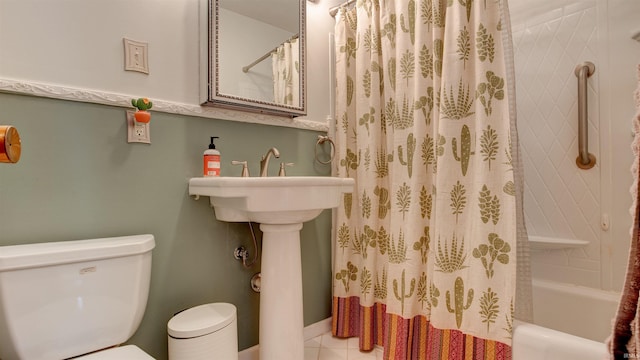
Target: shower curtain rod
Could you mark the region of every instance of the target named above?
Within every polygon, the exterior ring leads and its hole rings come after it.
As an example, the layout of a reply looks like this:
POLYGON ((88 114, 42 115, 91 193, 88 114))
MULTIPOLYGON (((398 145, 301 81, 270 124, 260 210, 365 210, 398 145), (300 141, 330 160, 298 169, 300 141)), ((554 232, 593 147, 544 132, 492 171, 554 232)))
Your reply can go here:
POLYGON ((335 6, 329 9, 329 14, 334 18, 340 8, 344 6, 347 6, 356 2, 356 0, 348 0, 343 3, 343 4, 335 6))
POLYGON ((264 55, 257 59, 255 61, 248 65, 243 67, 242 70, 246 74, 251 68, 267 58, 282 45, 287 42, 291 41, 298 38, 300 34, 295 34, 295 35, 288 39, 284 41, 280 44, 274 48, 265 53, 264 55))

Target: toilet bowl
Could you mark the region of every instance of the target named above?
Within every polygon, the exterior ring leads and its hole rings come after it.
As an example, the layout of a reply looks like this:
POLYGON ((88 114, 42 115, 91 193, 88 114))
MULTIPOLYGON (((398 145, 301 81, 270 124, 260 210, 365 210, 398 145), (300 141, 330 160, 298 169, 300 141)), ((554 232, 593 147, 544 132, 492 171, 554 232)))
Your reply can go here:
POLYGON ((131 345, 114 347, 127 341, 136 331, 143 317, 148 297, 151 269, 151 253, 156 244, 152 234, 120 237, 7 246, 0 247, 0 360, 58 360, 81 356, 82 360, 149 360, 153 358, 138 347, 131 345))

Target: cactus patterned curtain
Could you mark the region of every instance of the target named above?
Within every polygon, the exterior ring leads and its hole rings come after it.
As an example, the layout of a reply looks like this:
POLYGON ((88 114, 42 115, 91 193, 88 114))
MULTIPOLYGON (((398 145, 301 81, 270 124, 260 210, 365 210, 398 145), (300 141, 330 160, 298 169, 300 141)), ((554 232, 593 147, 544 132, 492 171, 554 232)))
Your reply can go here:
POLYGON ((516 208, 509 101, 503 40, 509 30, 501 15, 507 5, 498 0, 358 0, 355 9, 340 9, 336 26, 336 140, 339 176, 356 178, 356 189, 345 197, 337 215, 335 260, 333 279, 333 335, 339 337, 359 336, 360 350, 371 350, 376 345, 384 346, 384 359, 510 359, 516 276, 516 208))
POLYGON ((274 99, 276 103, 281 104, 295 106, 299 106, 300 103, 299 98, 299 47, 298 38, 293 39, 285 42, 276 49, 271 55, 272 61, 274 99))

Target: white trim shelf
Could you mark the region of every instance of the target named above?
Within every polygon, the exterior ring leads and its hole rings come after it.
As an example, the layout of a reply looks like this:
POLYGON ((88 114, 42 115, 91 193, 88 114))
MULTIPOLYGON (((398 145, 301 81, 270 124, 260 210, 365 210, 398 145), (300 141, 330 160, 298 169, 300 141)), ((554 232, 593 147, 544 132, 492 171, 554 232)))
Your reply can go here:
MULTIPOLYGON (((153 111, 175 114, 216 119, 285 127, 324 132, 329 131, 329 120, 319 121, 299 119, 227 109, 202 106, 198 105, 153 99, 153 111)), ((109 92, 52 84, 47 84, 15 79, 0 78, 0 92, 10 93, 65 100, 131 108, 131 99, 138 96, 126 94, 109 92)))
POLYGON ((537 236, 529 235, 529 243, 531 250, 560 250, 583 247, 589 244, 589 242, 584 240, 558 238, 550 237, 537 236))

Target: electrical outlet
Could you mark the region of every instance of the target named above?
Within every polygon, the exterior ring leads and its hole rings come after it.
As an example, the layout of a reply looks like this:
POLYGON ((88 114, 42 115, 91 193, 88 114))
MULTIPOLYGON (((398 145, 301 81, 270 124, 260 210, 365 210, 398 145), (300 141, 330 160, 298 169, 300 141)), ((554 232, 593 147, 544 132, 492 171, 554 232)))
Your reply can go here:
POLYGON ((134 115, 135 111, 126 110, 127 132, 127 139, 128 143, 145 143, 150 144, 150 123, 141 123, 136 121, 134 115))

